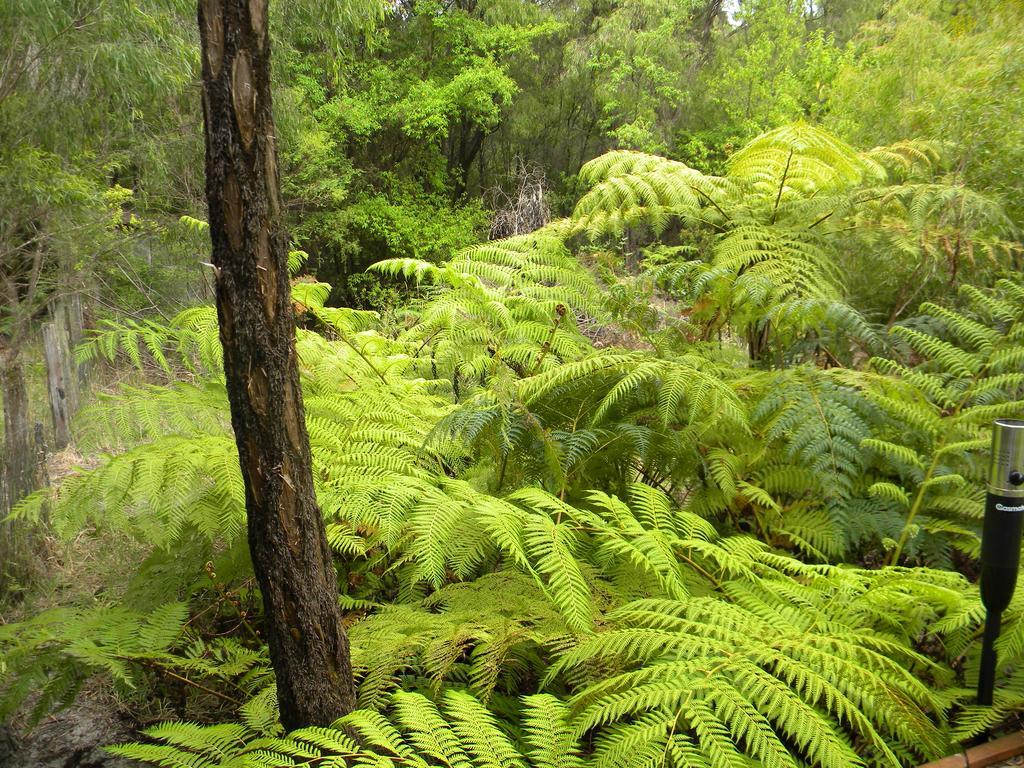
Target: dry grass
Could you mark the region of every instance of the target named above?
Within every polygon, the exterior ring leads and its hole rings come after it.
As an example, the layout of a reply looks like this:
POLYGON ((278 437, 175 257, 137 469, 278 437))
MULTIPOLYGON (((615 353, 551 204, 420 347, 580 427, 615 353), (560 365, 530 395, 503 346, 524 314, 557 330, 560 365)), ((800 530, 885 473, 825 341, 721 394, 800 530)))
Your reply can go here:
MULTIPOLYGON (((92 527, 81 530, 70 539, 60 539, 39 525, 33 533, 36 555, 27 585, 14 599, 0 605, 0 625, 27 619, 50 609, 61 607, 93 607, 115 603, 124 592, 128 576, 145 557, 149 550, 123 533, 110 530, 98 531, 92 527)), ((128 734, 127 715, 137 707, 125 701, 106 677, 98 676, 86 682, 71 709, 53 714, 30 729, 27 716, 33 704, 32 698, 7 724, 20 739, 28 738, 33 745, 39 732, 43 741, 52 740, 59 744, 61 732, 96 730, 110 741, 120 740, 128 734)), ((83 457, 72 447, 48 456, 46 467, 49 483, 56 487, 68 476, 94 467, 100 462, 92 457, 83 457)))
MULTIPOLYGON (((0 605, 0 623, 18 621, 53 607, 73 605, 86 606, 110 602, 123 592, 126 575, 147 555, 147 549, 126 534, 110 530, 100 532, 91 527, 80 530, 74 537, 64 540, 47 531, 44 526, 37 526, 33 532, 36 554, 29 585, 20 592, 19 598, 7 605, 0 605)), ((92 469, 100 463, 95 457, 84 457, 72 447, 47 456, 46 471, 50 486, 58 487, 65 478, 79 471, 92 469)))

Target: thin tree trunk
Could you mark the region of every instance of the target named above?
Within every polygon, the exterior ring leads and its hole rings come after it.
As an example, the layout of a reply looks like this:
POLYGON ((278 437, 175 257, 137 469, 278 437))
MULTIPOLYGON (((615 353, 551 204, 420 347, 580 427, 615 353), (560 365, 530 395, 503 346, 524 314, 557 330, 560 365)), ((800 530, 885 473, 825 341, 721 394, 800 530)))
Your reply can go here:
POLYGON ((35 458, 28 418, 28 401, 23 369, 16 351, 0 352, 0 387, 3 397, 4 452, 2 486, 0 490, 0 597, 6 594, 13 580, 20 579, 27 561, 29 546, 27 525, 21 521, 2 521, 6 514, 16 503, 34 490, 35 458))
POLYGON ((328 724, 354 707, 355 698, 348 642, 341 622, 337 586, 322 516, 314 495, 309 441, 304 419, 295 348, 295 330, 287 267, 288 239, 281 222, 281 202, 271 103, 267 0, 199 0, 206 149, 206 185, 216 281, 216 298, 231 415, 245 485, 249 546, 264 605, 264 628, 276 677, 281 719, 286 728, 328 724))
POLYGON ((748 347, 748 355, 752 363, 760 363, 768 345, 770 339, 771 323, 770 319, 765 321, 756 321, 747 326, 746 334, 748 347))

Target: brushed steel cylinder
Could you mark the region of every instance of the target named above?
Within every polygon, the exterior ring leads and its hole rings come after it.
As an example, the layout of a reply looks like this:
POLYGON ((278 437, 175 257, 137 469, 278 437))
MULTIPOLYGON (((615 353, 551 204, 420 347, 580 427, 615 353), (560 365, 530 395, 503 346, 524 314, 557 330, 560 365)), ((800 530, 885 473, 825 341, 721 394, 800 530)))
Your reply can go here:
POLYGON ((988 485, 990 493, 1016 498, 1024 498, 1024 420, 1004 418, 994 421, 989 481, 988 485))

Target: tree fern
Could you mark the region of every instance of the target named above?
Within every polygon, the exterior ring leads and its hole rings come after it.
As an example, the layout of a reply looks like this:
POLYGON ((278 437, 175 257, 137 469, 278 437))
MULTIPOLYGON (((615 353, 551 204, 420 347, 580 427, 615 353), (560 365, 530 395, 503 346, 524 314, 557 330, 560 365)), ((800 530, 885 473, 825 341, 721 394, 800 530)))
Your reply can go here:
POLYGON ((621 233, 626 228, 647 225, 657 234, 665 229, 671 219, 696 220, 705 206, 717 207, 716 199, 735 194, 727 180, 705 175, 677 161, 637 152, 619 150, 610 152, 585 164, 580 172, 580 181, 589 188, 577 204, 572 217, 575 226, 593 236, 621 233))
POLYGON ((421 307, 417 323, 400 338, 420 361, 420 369, 433 378, 449 377, 457 393, 463 381, 470 387, 508 368, 521 377, 579 355, 588 346, 577 326, 576 315, 600 315, 600 295, 595 280, 566 250, 559 223, 535 232, 465 249, 443 268, 402 259, 382 262, 372 266, 377 271, 419 279, 430 278, 435 284, 435 292, 421 307))
MULTIPOLYGON (((381 263, 376 271, 420 284, 399 331, 371 313, 326 307, 327 286, 297 277, 291 294, 302 319, 296 336, 317 491, 350 625, 361 709, 335 727, 282 734, 276 726, 265 652, 254 634, 217 642, 187 628, 171 637, 141 612, 110 613, 130 638, 123 641, 76 613, 87 641, 77 645, 53 629, 18 625, 0 635, 16 694, 52 674, 54 696, 64 696, 80 675, 52 672, 62 660, 129 678, 131 663, 165 663, 230 698, 242 723, 213 728, 172 722, 149 732, 149 743, 119 747, 118 753, 164 765, 444 765, 469 767, 900 765, 936 755, 991 716, 968 709, 951 729, 947 719, 963 697, 950 661, 963 653, 970 671, 978 614, 976 592, 957 574, 892 567, 871 571, 826 564, 893 537, 892 557, 941 564, 947 540, 972 551, 985 423, 1021 408, 1020 286, 1008 279, 989 292, 965 287, 961 308, 925 307, 925 317, 893 327, 893 359, 877 359, 868 373, 838 367, 874 329, 844 302, 842 230, 883 193, 914 222, 933 220, 937 208, 886 185, 888 169, 909 178, 931 155, 908 145, 860 154, 823 131, 802 124, 763 135, 732 157, 726 177, 712 178, 671 160, 630 152, 612 152, 583 168, 585 195, 570 218, 533 233, 467 248, 443 266, 404 258, 381 263), (607 341, 618 333, 606 287, 569 249, 586 238, 599 244, 644 230, 670 244, 652 275, 679 300, 651 316, 686 315, 620 349, 607 341)), ((91 444, 114 452, 94 471, 70 477, 54 497, 38 496, 15 512, 27 516, 49 501, 56 531, 67 535, 89 525, 117 527, 155 548, 149 566, 198 570, 201 562, 172 556, 193 547, 230 561, 243 524, 241 483, 227 419, 214 317, 199 308, 168 323, 108 325, 83 348, 83 356, 126 358, 187 380, 167 387, 137 386, 104 398, 78 425, 91 444)), ((1015 661, 1024 647, 1016 605, 1002 650, 1015 661)), ((1020 700, 1015 672, 1000 693, 1002 708, 1020 700)), ((145 600, 155 602, 165 581, 155 578, 145 600)), ((244 557, 236 560, 235 582, 245 580, 244 557)))
POLYGON ((905 287, 901 296, 908 296, 894 311, 894 319, 923 288, 932 286, 953 287, 966 275, 976 280, 987 274, 999 274, 1003 264, 1011 262, 1020 249, 1013 236, 1014 226, 996 200, 966 187, 955 179, 939 178, 904 183, 880 189, 858 213, 856 220, 861 247, 876 248, 906 259, 913 267, 912 282, 905 287))
MULTIPOLYGON (((870 326, 847 302, 840 263, 853 242, 878 249, 880 232, 888 232, 884 246, 918 262, 921 243, 932 257, 972 263, 977 254, 1011 250, 1007 221, 999 206, 964 187, 939 181, 888 185, 918 172, 933 173, 937 157, 934 146, 906 142, 861 153, 820 128, 801 122, 757 136, 728 160, 726 177, 710 177, 673 160, 632 152, 613 151, 586 164, 579 175, 587 190, 571 217, 574 228, 596 238, 646 230, 676 248, 661 249, 650 277, 696 308, 691 319, 707 324, 701 335, 708 339, 729 325, 744 334, 752 357, 758 361, 773 338, 783 349, 810 335, 818 348, 831 336, 833 348, 844 342, 843 335, 873 341, 870 326)), ((831 355, 844 356, 844 350, 832 348, 831 355)), ((895 306, 895 317, 906 307, 895 306)))
MULTIPOLYGON (((865 641, 864 631, 833 622, 830 629, 812 630, 800 620, 790 628, 712 599, 694 597, 683 603, 648 601, 624 606, 607 618, 617 628, 598 634, 561 658, 554 669, 573 669, 589 664, 621 663, 627 669, 586 687, 573 701, 580 732, 622 724, 598 740, 598 763, 612 765, 634 750, 642 752, 653 742, 661 752, 674 740, 698 751, 711 766, 741 764, 748 758, 771 765, 796 765, 799 759, 824 765, 877 764, 901 765, 900 756, 941 754, 948 743, 930 718, 944 708, 928 688, 865 641), (861 744, 855 753, 851 735, 861 744)), ((927 668, 931 664, 920 657, 916 662, 927 668)), ((891 652, 884 640, 877 645, 891 652)))
POLYGON ((768 493, 777 506, 761 504, 758 523, 765 533, 813 557, 836 558, 846 554, 852 545, 879 533, 858 509, 859 498, 865 494, 864 477, 869 461, 862 444, 871 439, 883 417, 879 410, 856 389, 845 384, 840 374, 804 366, 784 371, 758 374, 751 379, 761 394, 750 414, 759 438, 767 443, 747 468, 747 481, 768 493))
POLYGON ((791 199, 803 199, 819 194, 845 190, 860 184, 867 178, 881 176, 881 169, 869 155, 862 155, 833 135, 822 129, 803 122, 781 127, 758 136, 731 157, 728 168, 728 177, 752 191, 761 201, 770 201, 775 209, 791 199))
POLYGON ((143 615, 123 608, 106 608, 101 610, 51 609, 23 622, 0 626, 0 669, 5 672, 0 689, 0 715, 9 716, 27 699, 38 693, 38 699, 32 702, 34 720, 47 715, 51 708, 70 703, 90 674, 105 673, 121 685, 130 688, 134 686, 142 663, 170 658, 169 649, 179 643, 188 614, 188 606, 182 603, 169 603, 143 615))
POLYGON ((525 696, 521 702, 523 738, 517 738, 479 701, 467 694, 453 689, 445 693, 437 704, 419 693, 399 693, 394 696, 389 719, 367 710, 358 710, 337 723, 349 729, 309 728, 291 733, 287 738, 260 736, 240 723, 204 727, 189 723, 169 723, 144 731, 151 742, 121 745, 108 749, 116 755, 145 761, 155 765, 194 768, 253 768, 257 766, 308 766, 343 765, 382 766, 403 765, 425 766, 435 763, 450 766, 477 766, 481 768, 578 768, 584 764, 581 746, 570 736, 568 711, 562 703, 548 695, 525 696))
POLYGON ((395 693, 388 717, 363 709, 342 720, 349 733, 318 728, 271 739, 239 726, 206 731, 190 725, 169 724, 146 735, 160 743, 115 747, 115 753, 163 764, 214 765, 260 765, 292 758, 319 760, 332 756, 363 763, 440 761, 448 765, 525 766, 638 765, 725 766, 753 761, 770 765, 799 765, 801 761, 832 765, 890 765, 942 752, 949 744, 936 722, 948 703, 918 678, 942 678, 942 670, 885 630, 893 602, 919 606, 910 626, 894 625, 905 636, 932 622, 943 604, 931 594, 927 611, 921 611, 930 588, 956 597, 957 582, 939 577, 930 586, 905 574, 838 573, 794 565, 804 580, 788 582, 794 593, 785 611, 770 584, 758 591, 745 580, 725 589, 731 601, 711 596, 692 597, 684 602, 650 598, 625 605, 607 614, 602 631, 564 647, 546 676, 570 681, 577 691, 567 704, 548 693, 523 697, 521 706, 499 713, 456 687, 442 691, 435 701, 419 693, 395 693), (594 750, 583 748, 582 734, 592 734, 594 750), (222 739, 230 733, 231 749, 222 739))
POLYGON ((103 321, 75 351, 76 359, 81 362, 103 359, 112 362, 121 354, 136 368, 142 368, 149 360, 169 376, 173 375, 173 365, 180 364, 187 370, 210 374, 218 372, 222 366, 222 353, 219 343, 216 314, 212 307, 204 306, 185 310, 177 315, 167 324, 129 319, 119 322, 103 321))
POLYGON ((961 312, 927 303, 922 309, 935 328, 896 325, 891 332, 920 363, 908 365, 893 359, 876 359, 871 362, 877 374, 849 374, 892 422, 887 437, 863 442, 884 463, 881 480, 902 487, 908 495, 901 497, 879 483, 876 496, 882 503, 896 503, 905 520, 890 556, 896 563, 909 545, 913 553, 935 536, 975 556, 978 550, 977 530, 982 511, 983 466, 978 452, 989 448, 988 428, 995 417, 1019 415, 1024 409, 1021 393, 1024 385, 1021 317, 1024 313, 1024 296, 1018 280, 1004 279, 990 292, 967 286, 962 290, 965 306, 961 312))
POLYGON ((353 661, 359 683, 359 703, 365 708, 381 708, 396 688, 419 681, 429 681, 435 689, 456 680, 486 702, 495 694, 514 695, 516 687, 541 677, 549 656, 544 646, 567 632, 566 623, 531 578, 511 569, 483 576, 471 582, 448 585, 418 604, 384 606, 353 627, 353 661))

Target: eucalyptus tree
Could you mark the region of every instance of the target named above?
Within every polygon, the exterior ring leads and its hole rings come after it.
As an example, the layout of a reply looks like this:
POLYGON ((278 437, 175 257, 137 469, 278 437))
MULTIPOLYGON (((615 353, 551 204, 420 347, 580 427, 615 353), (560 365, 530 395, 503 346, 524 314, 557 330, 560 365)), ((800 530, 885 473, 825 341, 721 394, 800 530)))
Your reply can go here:
POLYGON ((227 392, 245 489, 249 547, 264 606, 264 628, 276 675, 281 721, 288 728, 329 724, 355 707, 355 694, 348 640, 341 622, 335 578, 321 513, 313 487, 312 464, 295 348, 295 326, 288 270, 288 237, 283 225, 278 159, 271 96, 267 0, 200 0, 199 20, 203 57, 203 100, 206 146, 206 184, 216 280, 216 295, 227 392))

